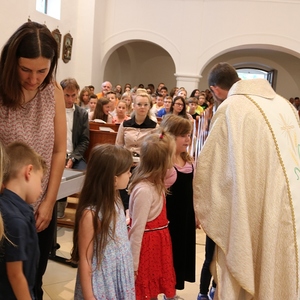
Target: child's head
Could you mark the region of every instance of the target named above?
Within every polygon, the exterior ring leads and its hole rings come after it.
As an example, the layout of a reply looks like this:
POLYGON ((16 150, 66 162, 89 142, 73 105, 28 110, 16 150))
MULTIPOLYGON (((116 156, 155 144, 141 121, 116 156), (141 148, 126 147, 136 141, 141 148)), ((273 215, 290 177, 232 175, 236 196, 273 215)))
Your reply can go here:
POLYGON ((104 97, 102 98, 100 98, 97 102, 93 117, 93 119, 100 119, 105 121, 106 122, 107 122, 108 116, 110 109, 110 101, 108 98, 104 97))
POLYGON ((123 96, 122 94, 121 100, 123 100, 127 103, 126 104, 127 109, 132 109, 132 97, 130 93, 129 92, 125 92, 124 94, 123 92, 123 96))
POLYGON ((90 112, 93 112, 95 109, 98 99, 97 100, 97 95, 93 94, 91 94, 90 97, 89 104, 90 108, 90 112))
POLYGON ((172 167, 173 158, 175 150, 175 144, 174 137, 164 131, 159 132, 151 134, 146 137, 142 143, 140 151, 140 162, 134 171, 131 185, 130 190, 132 190, 135 185, 143 180, 148 180, 152 182, 160 192, 161 191, 165 190, 164 180, 167 170, 172 167))
POLYGON ((5 186, 14 185, 19 182, 24 190, 21 191, 25 201, 28 203, 33 203, 38 200, 41 193, 41 186, 44 173, 46 170, 46 165, 45 160, 30 147, 26 144, 22 142, 15 142, 8 145, 6 149, 7 154, 10 162, 9 165, 9 171, 5 174, 4 181, 5 186))
POLYGON ((117 103, 117 100, 116 93, 112 91, 109 91, 106 95, 106 96, 111 102, 111 110, 112 112, 115 108, 117 103))
POLYGON ((80 92, 79 98, 80 102, 80 104, 88 105, 90 98, 90 94, 91 94, 90 90, 87 86, 83 88, 80 92))
POLYGON ((92 149, 87 167, 84 184, 81 192, 75 218, 74 237, 74 247, 72 253, 72 261, 79 261, 78 234, 80 221, 86 209, 94 210, 93 218, 94 232, 93 240, 96 245, 96 254, 98 265, 100 264, 105 247, 107 243, 108 237, 114 238, 115 227, 117 215, 116 212, 116 205, 123 209, 118 190, 126 188, 131 175, 130 168, 133 162, 131 152, 123 147, 108 144, 97 145, 92 149), (101 216, 101 225, 99 225, 99 212, 101 216))
POLYGON ((190 97, 188 100, 189 107, 189 111, 192 115, 194 113, 197 108, 198 104, 198 99, 195 97, 190 97))
POLYGON ((156 100, 156 104, 158 107, 162 107, 164 104, 163 100, 164 102, 164 96, 163 95, 159 93, 158 95, 157 93, 156 100))
POLYGON ((82 193, 86 185, 90 186, 87 192, 92 196, 89 198, 93 198, 92 195, 100 193, 102 194, 100 198, 97 197, 94 199, 95 203, 91 203, 91 205, 97 205, 99 199, 103 200, 108 197, 108 201, 114 201, 115 196, 112 198, 110 197, 115 195, 115 189, 122 189, 126 188, 128 181, 124 187, 115 186, 116 178, 124 173, 128 172, 132 164, 132 156, 130 152, 122 147, 108 144, 104 144, 102 145, 98 145, 93 148, 90 155, 89 162, 86 173, 86 179, 82 193))
POLYGON ((126 102, 124 100, 120 100, 117 105, 116 108, 117 115, 121 117, 125 117, 126 115, 126 108, 127 110, 126 102))
POLYGON ((203 92, 201 92, 201 95, 200 93, 198 103, 201 107, 206 101, 206 94, 203 92))
POLYGON ((176 152, 182 157, 184 161, 189 162, 193 161, 192 160, 192 159, 187 152, 187 147, 189 146, 190 142, 190 137, 192 130, 192 125, 190 121, 189 120, 173 114, 168 114, 163 118, 161 123, 160 126, 161 129, 175 136, 176 148, 176 152))

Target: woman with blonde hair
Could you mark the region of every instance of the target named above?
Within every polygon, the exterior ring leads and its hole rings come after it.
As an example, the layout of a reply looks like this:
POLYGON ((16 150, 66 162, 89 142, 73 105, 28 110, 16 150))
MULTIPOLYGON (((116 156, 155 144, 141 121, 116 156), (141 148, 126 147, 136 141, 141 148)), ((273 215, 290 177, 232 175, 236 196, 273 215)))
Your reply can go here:
MULTIPOLYGON (((127 149, 131 152, 135 163, 139 161, 141 144, 146 136, 154 132, 159 125, 154 121, 150 118, 150 114, 151 100, 150 95, 145 91, 138 89, 137 93, 134 99, 132 118, 123 122, 119 127, 117 135, 115 144, 122 146, 127 149)), ((125 189, 120 191, 125 210, 128 206, 129 197, 125 189)))

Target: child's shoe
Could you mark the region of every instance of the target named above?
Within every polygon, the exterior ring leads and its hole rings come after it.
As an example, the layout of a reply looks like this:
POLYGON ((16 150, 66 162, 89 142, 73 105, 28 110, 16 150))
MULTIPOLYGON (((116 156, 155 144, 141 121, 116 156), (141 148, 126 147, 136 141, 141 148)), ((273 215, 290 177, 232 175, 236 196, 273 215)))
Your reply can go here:
POLYGON ((208 295, 209 299, 209 300, 213 300, 215 292, 215 287, 211 287, 211 288, 208 295))
POLYGON ((198 300, 209 300, 209 299, 208 295, 200 294, 199 292, 197 299, 198 300))

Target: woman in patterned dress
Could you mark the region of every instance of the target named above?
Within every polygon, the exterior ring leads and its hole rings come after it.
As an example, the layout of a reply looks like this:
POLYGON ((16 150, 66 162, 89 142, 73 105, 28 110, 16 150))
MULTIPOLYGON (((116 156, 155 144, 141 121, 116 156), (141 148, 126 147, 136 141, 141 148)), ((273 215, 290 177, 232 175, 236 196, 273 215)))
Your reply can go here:
POLYGON ((0 140, 4 146, 16 141, 20 141, 27 144, 43 157, 47 165, 47 170, 42 183, 42 194, 34 205, 37 232, 39 240, 40 256, 36 284, 36 299, 42 300, 42 278, 46 268, 50 250, 51 250, 55 227, 55 221, 53 217, 53 211, 65 164, 66 148, 66 127, 65 104, 61 89, 54 79, 57 67, 58 51, 57 43, 46 26, 33 22, 26 22, 11 36, 2 49, 0 60, 0 140))
POLYGON ((118 192, 119 189, 124 189, 127 185, 131 175, 130 170, 132 163, 131 153, 122 147, 113 145, 103 144, 93 148, 87 168, 85 180, 79 200, 78 207, 76 212, 72 256, 72 260, 78 263, 78 270, 75 291, 75 300, 91 299, 120 300, 135 300, 133 264, 129 241, 123 205, 118 192))

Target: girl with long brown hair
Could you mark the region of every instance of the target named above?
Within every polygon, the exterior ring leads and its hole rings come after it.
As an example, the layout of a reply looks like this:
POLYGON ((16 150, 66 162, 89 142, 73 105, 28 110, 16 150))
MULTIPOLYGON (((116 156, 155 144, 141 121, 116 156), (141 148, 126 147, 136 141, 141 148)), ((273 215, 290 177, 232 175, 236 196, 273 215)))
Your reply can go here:
POLYGON ((73 261, 78 263, 78 272, 75 290, 75 300, 82 299, 108 299, 135 300, 134 279, 132 256, 129 243, 124 210, 119 194, 118 190, 126 187, 131 176, 130 169, 132 162, 131 153, 122 147, 106 144, 93 147, 87 168, 85 180, 79 199, 78 207, 76 213, 73 242, 74 244, 71 256, 73 261))

